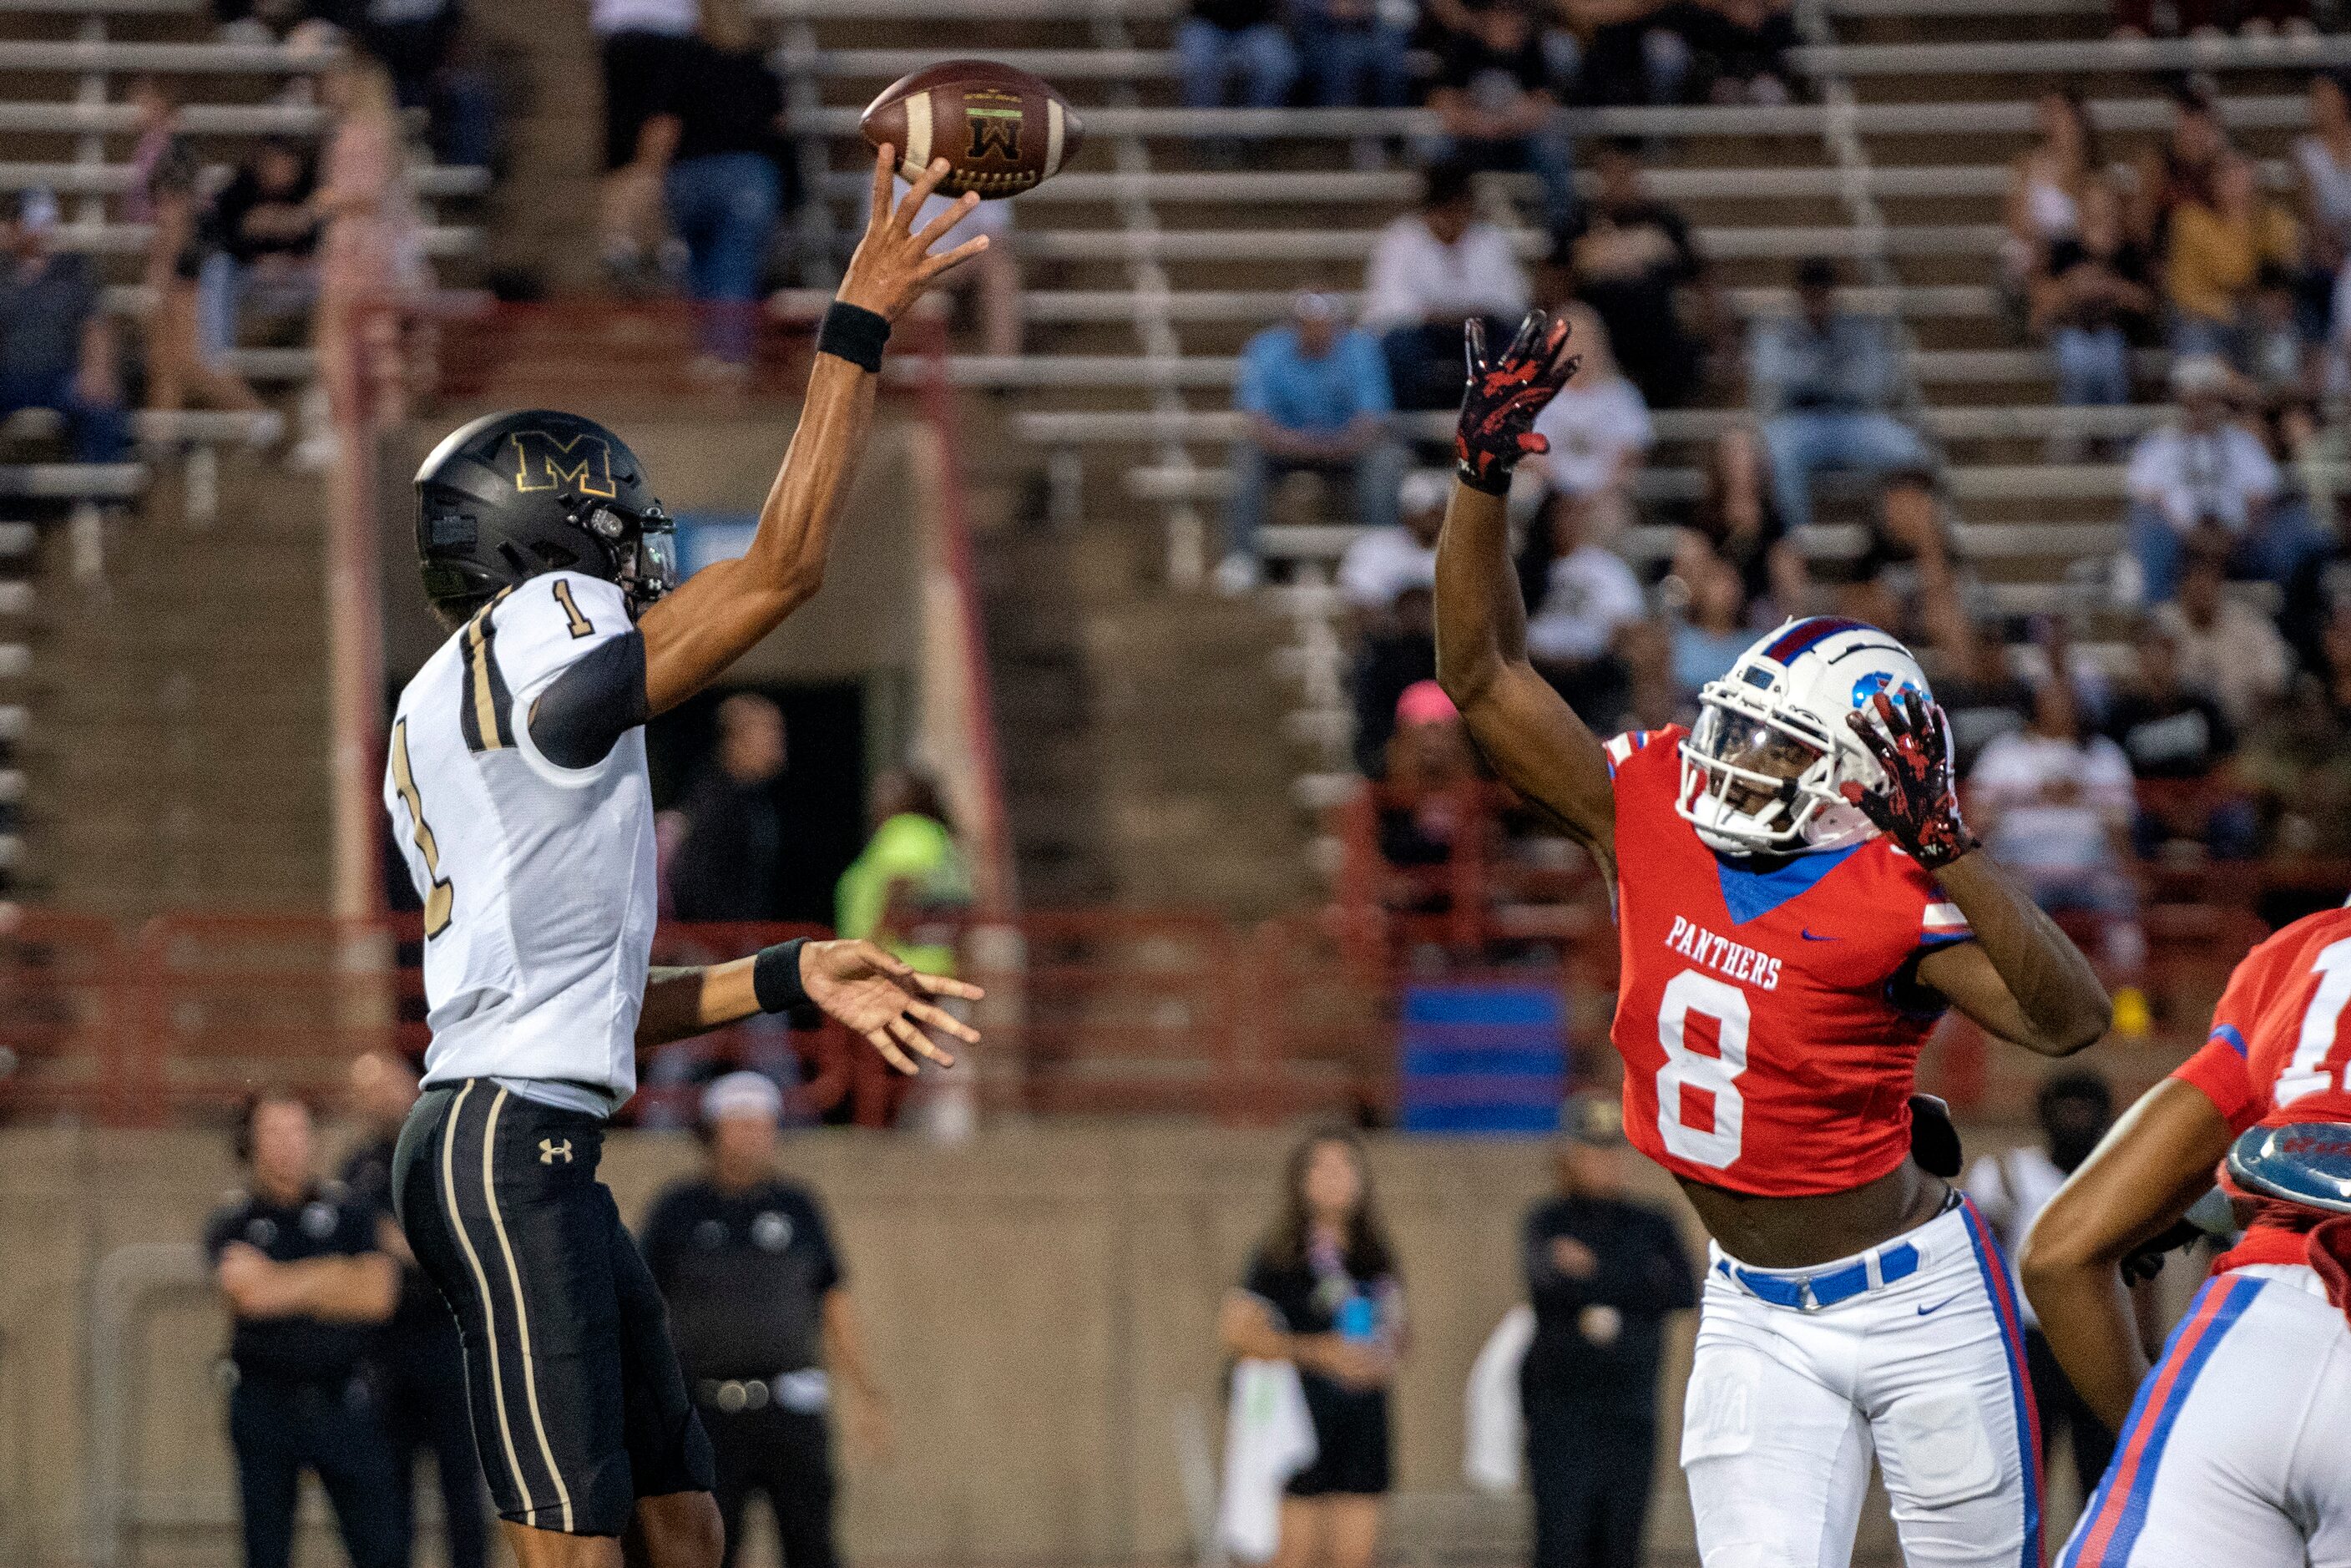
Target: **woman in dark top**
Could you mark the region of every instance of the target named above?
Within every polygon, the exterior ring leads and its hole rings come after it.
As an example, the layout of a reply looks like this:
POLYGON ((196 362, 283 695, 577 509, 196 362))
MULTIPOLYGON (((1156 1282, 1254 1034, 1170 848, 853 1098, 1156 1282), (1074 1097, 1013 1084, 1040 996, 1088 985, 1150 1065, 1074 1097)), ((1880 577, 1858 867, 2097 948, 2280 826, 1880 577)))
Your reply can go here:
POLYGON ((1242 1286, 1228 1297, 1218 1323, 1223 1346, 1237 1357, 1292 1361, 1298 1368, 1317 1444, 1316 1459, 1289 1480, 1280 1521, 1280 1545, 1270 1568, 1303 1568, 1319 1561, 1333 1568, 1368 1568, 1377 1547, 1381 1497, 1390 1487, 1388 1395, 1404 1346, 1404 1311, 1399 1272, 1374 1198, 1362 1143, 1351 1132, 1334 1128, 1312 1134, 1293 1150, 1286 1165, 1281 1215, 1252 1256, 1242 1286))

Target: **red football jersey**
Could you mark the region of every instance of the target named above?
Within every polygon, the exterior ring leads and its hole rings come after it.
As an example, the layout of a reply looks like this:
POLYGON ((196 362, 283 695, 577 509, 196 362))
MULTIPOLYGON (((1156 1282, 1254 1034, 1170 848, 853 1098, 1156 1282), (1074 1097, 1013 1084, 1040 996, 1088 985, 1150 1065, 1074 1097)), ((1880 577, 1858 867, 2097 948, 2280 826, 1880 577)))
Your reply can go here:
POLYGON ((1624 1113, 1628 1138, 1676 1175, 1742 1193, 1789 1197, 1841 1192, 1884 1176, 1907 1156, 1915 1061, 1939 1012, 1905 1009, 1928 999, 1911 993, 1908 969, 1921 951, 1970 936, 1964 919, 1928 873, 1881 835, 1843 849, 1800 855, 1771 873, 1749 872, 1710 852, 1677 811, 1682 727, 1620 736, 1606 744, 1614 783, 1622 977, 1611 1037, 1625 1062, 1624 1113))
MULTIPOLYGON (((2292 923, 2253 948, 2234 970, 2217 1007, 2208 1041, 2172 1074, 2203 1091, 2236 1134, 2292 1110, 2296 1120, 2351 1120, 2351 1089, 2346 1089, 2346 1064, 2351 1064, 2351 1031, 2337 1028, 2351 997, 2351 908, 2323 911, 2292 923)), ((2252 1262, 2300 1263, 2305 1260, 2304 1235, 2323 1215, 2289 1205, 2262 1202, 2241 1244, 2215 1263, 2218 1270, 2252 1262)))

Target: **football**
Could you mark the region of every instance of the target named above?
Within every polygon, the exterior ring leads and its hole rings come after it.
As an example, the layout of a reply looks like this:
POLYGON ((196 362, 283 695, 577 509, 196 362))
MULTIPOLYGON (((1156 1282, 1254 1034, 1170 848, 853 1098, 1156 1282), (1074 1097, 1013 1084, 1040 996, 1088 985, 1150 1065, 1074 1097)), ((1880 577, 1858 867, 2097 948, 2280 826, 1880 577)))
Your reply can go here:
POLYGON ((1079 118, 1058 90, 1030 72, 985 60, 952 60, 910 73, 883 91, 864 110, 860 122, 864 137, 875 149, 887 144, 898 150, 901 172, 911 181, 938 156, 953 165, 938 189, 951 196, 975 191, 984 199, 1008 197, 1032 188, 1067 165, 1080 146, 1083 131, 1079 118))

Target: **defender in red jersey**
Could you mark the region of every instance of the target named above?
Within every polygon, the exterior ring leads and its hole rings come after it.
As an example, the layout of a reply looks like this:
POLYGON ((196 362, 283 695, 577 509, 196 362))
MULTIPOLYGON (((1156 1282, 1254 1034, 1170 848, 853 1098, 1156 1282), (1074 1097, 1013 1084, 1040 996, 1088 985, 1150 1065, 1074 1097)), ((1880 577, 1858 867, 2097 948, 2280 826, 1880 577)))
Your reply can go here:
POLYGON ((1765 636, 1704 692, 1693 727, 1623 736, 1604 745, 1530 664, 1502 501, 1516 457, 1543 445, 1531 423, 1573 370, 1564 327, 1537 314, 1490 360, 1474 322, 1455 487, 1437 564, 1438 676, 1501 778, 1592 852, 1616 894, 1623 968, 1613 1038, 1624 1061, 1627 1132, 1679 1180, 1715 1239, 1685 1416, 1683 1452, 1706 1568, 1821 1568, 1847 1562, 1874 1453, 1883 1471, 1907 1562, 1939 1568, 2040 1562, 2036 1423, 2022 1370, 2022 1327, 2005 1268, 1982 1224, 1941 1179, 1912 1160, 1912 1067, 1931 1019, 1953 1005, 1991 1032, 2053 1057, 2083 1048, 2105 1029, 2108 1002, 2085 960, 1968 835, 1958 809, 1944 722, 1908 650, 1877 628, 1835 617, 1798 620, 1765 636))
POLYGON ((2240 1244, 2220 1257, 2152 1370, 2119 1293, 2117 1264, 2136 1249, 2176 1241, 2189 1231, 2180 1218, 2215 1184, 2217 1166, 2238 1135, 2257 1125, 2351 1121, 2351 1030, 2340 1027, 2351 996, 2351 910, 2330 910, 2294 922, 2255 947, 2231 975, 2205 1046, 2133 1108, 2041 1214, 2024 1248, 2023 1276, 2053 1348, 2086 1399, 2120 1434, 2116 1456, 2061 1559, 2062 1568, 2169 1568, 2224 1562, 2240 1568, 2351 1563, 2351 1335, 2314 1233, 2330 1214, 2295 1203, 2246 1194, 2220 1172, 2216 1176, 2247 1228, 2240 1244))

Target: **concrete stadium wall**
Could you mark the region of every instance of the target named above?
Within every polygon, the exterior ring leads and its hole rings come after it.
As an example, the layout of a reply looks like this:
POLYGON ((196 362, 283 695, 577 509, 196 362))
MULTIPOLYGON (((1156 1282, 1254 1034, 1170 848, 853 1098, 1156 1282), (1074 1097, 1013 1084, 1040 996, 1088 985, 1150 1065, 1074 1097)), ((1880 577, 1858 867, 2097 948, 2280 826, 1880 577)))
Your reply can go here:
MULTIPOLYGON (((1220 1357, 1212 1340, 1214 1310, 1270 1213, 1288 1134, 1186 1126, 1063 1126, 992 1129, 967 1146, 945 1150, 898 1137, 821 1131, 789 1142, 788 1166, 820 1188, 834 1213, 855 1292, 899 1418, 896 1454, 884 1465, 848 1462, 844 1541, 854 1559, 870 1562, 1113 1563, 1187 1556, 1188 1526, 1175 1432, 1188 1404, 1221 1438, 1220 1357)), ((0 1562, 47 1568, 92 1563, 93 1377, 111 1379, 131 1411, 121 1469, 144 1500, 120 1563, 225 1563, 232 1560, 234 1511, 215 1367, 225 1325, 205 1287, 182 1283, 141 1299, 110 1364, 94 1368, 92 1329, 102 1278, 146 1257, 141 1244, 189 1242, 235 1177, 224 1136, 201 1133, 0 1129, 0 1562)), ((1471 1358, 1519 1291, 1515 1226, 1549 1179, 1539 1145, 1376 1140, 1374 1165, 1405 1263, 1413 1343, 1397 1398, 1398 1533, 1414 1557, 1460 1557, 1477 1523, 1512 1522, 1517 1506, 1460 1502, 1461 1391, 1471 1358)), ((694 1168, 695 1146, 683 1135, 619 1134, 605 1165, 626 1214, 639 1217, 659 1184, 694 1168)), ((1683 1322, 1669 1367, 1655 1539, 1667 1552, 1688 1547, 1688 1514, 1672 1458, 1689 1325, 1683 1322)), ((1687 1208, 1646 1163, 1640 1174, 1699 1242, 1687 1208)), ((340 1562, 314 1531, 308 1563, 340 1562)), ((1864 1539, 1884 1550, 1882 1509, 1864 1539)))

